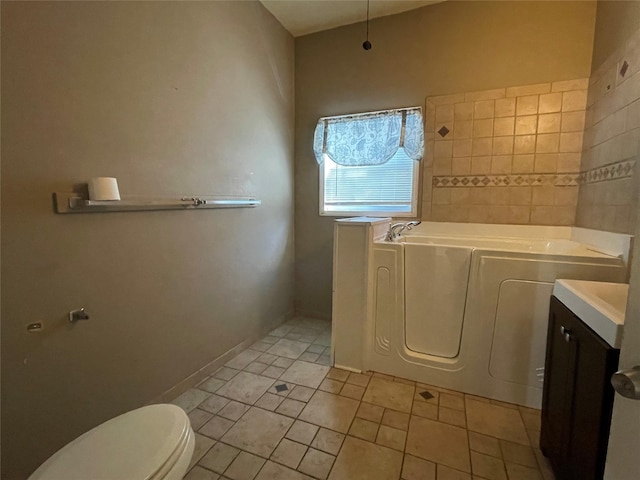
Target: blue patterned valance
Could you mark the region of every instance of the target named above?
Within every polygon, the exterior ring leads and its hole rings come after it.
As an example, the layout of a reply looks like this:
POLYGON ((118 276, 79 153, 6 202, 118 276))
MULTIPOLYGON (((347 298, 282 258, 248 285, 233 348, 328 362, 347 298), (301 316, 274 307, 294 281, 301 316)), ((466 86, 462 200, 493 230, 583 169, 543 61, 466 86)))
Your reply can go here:
POLYGON ((314 153, 319 164, 323 162, 325 154, 335 163, 346 166, 375 165, 384 164, 393 157, 399 148, 404 148, 406 155, 416 161, 422 159, 424 148, 424 132, 421 107, 400 109, 341 116, 320 118, 315 129, 314 142, 314 153))

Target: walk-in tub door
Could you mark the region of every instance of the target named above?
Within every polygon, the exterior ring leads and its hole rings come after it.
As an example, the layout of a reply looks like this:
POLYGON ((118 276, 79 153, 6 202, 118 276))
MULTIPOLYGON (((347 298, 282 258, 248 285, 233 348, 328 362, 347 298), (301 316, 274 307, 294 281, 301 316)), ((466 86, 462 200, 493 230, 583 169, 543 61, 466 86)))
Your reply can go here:
POLYGON ((407 348, 415 352, 447 358, 455 358, 459 353, 471 260, 472 248, 418 244, 405 244, 405 343, 407 348))

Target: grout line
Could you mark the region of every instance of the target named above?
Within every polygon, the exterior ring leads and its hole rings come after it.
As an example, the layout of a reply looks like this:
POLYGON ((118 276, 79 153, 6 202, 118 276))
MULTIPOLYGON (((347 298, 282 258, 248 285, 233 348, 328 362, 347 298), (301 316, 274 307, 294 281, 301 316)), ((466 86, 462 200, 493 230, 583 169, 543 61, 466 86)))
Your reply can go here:
MULTIPOLYGON (((370 380, 367 382, 367 386, 363 386, 365 391, 360 399, 352 399, 351 397, 347 397, 338 393, 332 394, 343 398, 347 398, 356 401, 357 403, 356 409, 353 417, 350 422, 346 433, 337 432, 334 430, 323 427, 314 423, 308 422, 304 422, 310 424, 317 428, 317 430, 310 442, 309 445, 303 444, 291 439, 287 439, 290 441, 302 445, 304 445, 306 449, 298 464, 298 466, 293 470, 300 473, 305 473, 298 470, 298 469, 304 458, 312 447, 311 445, 319 435, 321 428, 332 432, 338 433, 343 436, 342 442, 338 450, 335 455, 330 453, 319 450, 324 453, 333 457, 333 463, 329 471, 329 476, 334 468, 336 464, 337 458, 341 453, 347 438, 350 434, 349 433, 357 417, 357 413, 360 408, 364 402, 363 399, 367 388, 368 388, 372 378, 374 378, 372 373, 372 375, 368 375, 370 380)), ((307 405, 309 401, 318 391, 323 391, 318 388, 312 388, 313 392, 312 396, 306 401, 302 401, 305 405, 303 408, 296 416, 292 417, 288 415, 284 416, 293 420, 291 424, 283 436, 278 442, 276 446, 271 453, 267 458, 257 455, 258 458, 265 459, 264 463, 255 475, 259 475, 262 470, 267 463, 268 462, 272 462, 282 466, 282 467, 290 469, 291 467, 270 459, 273 454, 280 446, 297 420, 303 422, 303 420, 299 420, 299 416, 307 405)), ((405 442, 402 451, 403 459, 401 464, 401 468, 400 472, 402 472, 406 459, 407 454, 406 449, 410 424, 411 424, 411 420, 415 415, 413 414, 414 406, 419 400, 415 399, 419 389, 417 383, 418 382, 412 382, 409 386, 413 387, 413 394, 411 398, 411 405, 409 413, 408 411, 409 421, 405 435, 405 442)), ((467 408, 467 396, 463 394, 461 398, 462 398, 464 409, 465 426, 460 428, 465 428, 467 439, 467 445, 470 464, 471 467, 471 461, 470 456, 472 451, 470 443, 470 434, 471 432, 468 427, 469 423, 468 413, 467 408)), ((440 406, 441 400, 440 395, 444 393, 439 390, 434 386, 437 397, 435 403, 429 402, 424 402, 436 406, 437 417, 435 421, 445 424, 447 422, 440 422, 440 412, 441 404, 440 406)), ((374 445, 380 445, 376 441, 381 427, 385 412, 388 410, 396 411, 382 406, 383 410, 383 414, 379 422, 375 422, 376 424, 376 435, 373 441, 367 441, 374 445)), ((255 407, 275 414, 282 415, 274 411, 267 410, 262 408, 255 405, 255 401, 253 404, 247 404, 244 402, 238 402, 244 405, 248 405, 249 408, 238 420, 234 421, 232 426, 229 428, 231 428, 246 415, 250 408, 255 407)), ((503 448, 500 439, 495 438, 498 442, 499 447, 501 456, 500 460, 502 463, 503 472, 508 475, 506 468, 506 462, 504 459, 504 455, 502 451, 503 448)), ((279 378, 273 379, 272 378, 273 382, 269 388, 266 393, 269 393, 269 389, 270 389, 277 383, 288 383, 294 386, 290 389, 292 390, 300 386, 291 382, 285 382, 279 378)), ((227 444, 217 439, 213 439, 210 437, 206 437, 214 442, 212 446, 205 452, 203 454, 201 458, 204 458, 217 443, 221 443, 226 446, 227 444)), ((537 471, 542 475, 542 470, 538 456, 536 455, 530 440, 529 441, 529 447, 533 452, 536 458, 537 471)), ((525 425, 524 421, 523 412, 520 408, 516 408, 519 413, 519 417, 523 425, 525 425)), ((330 365, 328 365, 329 369, 326 374, 322 378, 320 384, 328 378, 328 375, 333 367, 330 365)), ((189 471, 190 472, 196 465, 209 471, 212 471, 197 462, 189 471)), ((391 381, 395 383, 402 384, 408 384, 403 381, 397 382, 395 377, 391 381)), ((436 465, 436 473, 438 470, 438 466, 442 465, 435 462, 430 462, 436 465)), ((237 457, 237 454, 225 470, 226 471, 237 457)), ((489 403, 491 405, 504 408, 508 408, 503 406, 489 403)), ((343 384, 342 388, 349 383, 345 382, 340 382, 343 384)), ((451 468, 454 470, 458 470, 454 468, 443 465, 443 467, 451 468)), ((245 450, 239 449, 238 455, 245 450)), ((275 362, 281 356, 276 355, 277 359, 273 361, 275 362)), ((228 380, 224 380, 225 384, 233 379, 228 380)), ((283 397, 283 401, 288 398, 288 394, 287 397, 283 397)), ((362 386, 357 384, 349 384, 351 385, 362 386)), ((254 455, 250 452, 245 452, 249 454, 254 455)), ((320 353, 318 359, 322 356, 320 353)), ((238 400, 230 399, 232 401, 236 401, 238 400)), ((259 352, 263 354, 267 352, 259 352)), ((345 380, 349 380, 348 376, 345 380)), ((206 378, 202 380, 206 382, 206 378)), ((301 341, 299 340, 291 340, 294 341, 301 341)), ((422 418, 418 414, 417 418, 418 417, 422 418)), ((305 388, 311 388, 309 387, 305 386, 305 388)), ((392 449, 396 452, 398 450, 392 449)), ((316 363, 314 362, 307 362, 310 363, 316 363)), ((307 343, 306 341, 301 343, 307 343)), ((214 391, 213 394, 217 394, 214 391)), ((464 472, 468 474, 470 472, 464 472)), ((261 374, 256 374, 261 376, 261 374)), ((195 407, 198 408, 199 405, 195 407)), ((250 347, 247 347, 248 350, 250 347)), ((473 468, 470 469, 473 471, 473 468)), ((241 371, 245 371, 244 369, 241 371)), ((288 369, 284 369, 285 371, 288 369)), ((525 428, 526 431, 526 425, 525 428)), ((494 437, 488 436, 494 438, 494 437)))

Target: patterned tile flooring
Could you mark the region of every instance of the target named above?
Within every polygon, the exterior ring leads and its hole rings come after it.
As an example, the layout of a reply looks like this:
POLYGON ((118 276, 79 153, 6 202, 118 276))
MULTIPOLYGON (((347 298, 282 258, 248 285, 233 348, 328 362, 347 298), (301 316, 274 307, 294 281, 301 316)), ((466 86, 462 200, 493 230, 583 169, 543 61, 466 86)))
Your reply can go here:
POLYGON ((305 318, 297 318, 282 325, 238 355, 209 377, 173 401, 187 411, 196 435, 196 446, 186 480, 306 480, 310 479, 351 480, 553 480, 553 474, 537 446, 540 427, 539 411, 372 372, 359 374, 329 367, 330 322, 305 318))

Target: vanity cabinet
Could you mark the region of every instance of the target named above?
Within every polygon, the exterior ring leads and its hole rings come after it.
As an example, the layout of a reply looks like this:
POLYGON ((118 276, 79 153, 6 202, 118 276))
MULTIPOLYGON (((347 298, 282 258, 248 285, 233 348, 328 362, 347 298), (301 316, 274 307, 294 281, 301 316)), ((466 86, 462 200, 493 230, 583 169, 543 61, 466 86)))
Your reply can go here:
POLYGON ((550 459, 557 480, 588 480, 603 479, 614 392, 609 380, 618 367, 619 351, 605 342, 556 298, 551 299, 546 351, 540 444, 541 451, 550 459))

